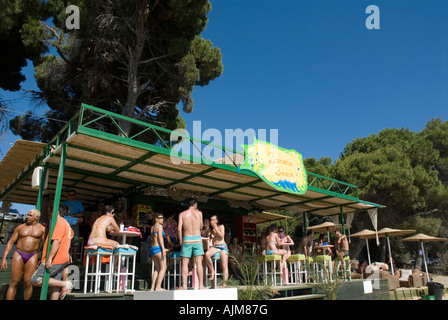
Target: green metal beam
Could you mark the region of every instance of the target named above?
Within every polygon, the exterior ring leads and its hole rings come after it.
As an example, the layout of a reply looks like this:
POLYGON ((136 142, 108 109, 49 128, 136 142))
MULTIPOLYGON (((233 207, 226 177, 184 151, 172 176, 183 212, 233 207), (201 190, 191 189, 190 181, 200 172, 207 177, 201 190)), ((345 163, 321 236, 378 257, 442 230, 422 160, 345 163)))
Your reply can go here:
MULTIPOLYGON (((49 241, 48 242, 47 250, 46 255, 46 259, 48 260, 52 245, 52 235, 58 219, 59 211, 60 199, 63 182, 64 170, 65 162, 65 158, 67 150, 67 144, 63 142, 62 149, 62 154, 59 169, 56 190, 54 202, 53 206, 53 210, 50 228, 48 236, 49 241)), ((50 275, 50 269, 45 268, 44 276, 42 282, 42 286, 41 291, 40 300, 47 300, 48 287, 50 275)))

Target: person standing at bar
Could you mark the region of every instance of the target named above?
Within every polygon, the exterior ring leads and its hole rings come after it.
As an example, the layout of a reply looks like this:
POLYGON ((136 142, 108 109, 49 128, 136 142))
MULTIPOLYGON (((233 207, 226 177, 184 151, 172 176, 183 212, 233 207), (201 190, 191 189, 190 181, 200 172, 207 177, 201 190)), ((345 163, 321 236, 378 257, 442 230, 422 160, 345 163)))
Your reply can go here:
POLYGON ((193 199, 188 201, 188 209, 179 214, 178 229, 178 238, 182 247, 181 251, 182 263, 182 285, 180 289, 186 290, 187 288, 188 266, 191 258, 193 255, 196 264, 198 281, 198 289, 204 289, 203 274, 203 257, 204 253, 201 235, 201 231, 203 227, 203 213, 197 209, 197 201, 193 199))
POLYGON ((73 231, 68 223, 64 218, 67 214, 68 211, 66 206, 62 204, 59 207, 57 219, 51 238, 49 232, 45 241, 42 252, 42 256, 40 264, 29 281, 33 284, 33 286, 42 287, 45 269, 50 270, 50 277, 48 283, 48 292, 50 296, 50 300, 62 300, 65 298, 66 294, 70 292, 74 285, 74 281, 62 281, 64 269, 70 264, 70 257, 69 253, 71 240, 73 237, 73 231), (47 249, 51 239, 51 249, 47 258, 47 249))
POLYGON ((74 234, 71 245, 72 247, 71 253, 74 261, 76 261, 77 257, 76 253, 78 252, 79 242, 79 224, 81 223, 84 216, 84 208, 81 202, 75 198, 77 194, 73 188, 67 191, 68 196, 68 200, 67 200, 62 203, 68 207, 68 216, 72 218, 76 218, 77 222, 74 224, 69 224, 73 230, 74 234))
POLYGON ((7 266, 7 262, 6 258, 9 254, 14 244, 16 243, 16 249, 13 255, 11 263, 11 273, 10 284, 6 296, 6 300, 14 300, 18 285, 20 282, 23 272, 24 292, 23 300, 28 300, 31 298, 33 291, 33 287, 30 281, 30 279, 37 267, 38 261, 38 251, 45 238, 45 228, 42 224, 38 223, 41 214, 39 210, 35 209, 31 209, 26 218, 26 222, 16 227, 12 235, 5 248, 1 263, 1 269, 6 272, 7 266))

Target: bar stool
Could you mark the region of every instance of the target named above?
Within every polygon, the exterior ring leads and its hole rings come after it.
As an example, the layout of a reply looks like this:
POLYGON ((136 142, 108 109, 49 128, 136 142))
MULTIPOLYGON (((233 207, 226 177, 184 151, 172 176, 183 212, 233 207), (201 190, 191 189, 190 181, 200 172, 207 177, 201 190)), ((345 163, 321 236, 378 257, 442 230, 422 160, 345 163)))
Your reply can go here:
POLYGON ((287 260, 288 263, 291 271, 290 274, 291 283, 299 284, 302 283, 302 277, 304 278, 303 282, 307 282, 307 271, 305 265, 306 258, 304 254, 292 254, 287 260))
POLYGON ((307 272, 307 283, 310 283, 316 279, 317 273, 316 267, 317 263, 314 259, 313 257, 308 256, 305 263, 307 272))
MULTIPOLYGON (((221 262, 220 256, 220 252, 216 252, 211 258, 212 262, 214 267, 215 273, 213 281, 213 287, 216 288, 217 286, 217 278, 218 276, 222 276, 222 271, 220 274, 217 270, 218 264, 218 262, 221 262)), ((208 281, 208 265, 206 264, 205 274, 206 278, 206 281, 208 281)))
POLYGON ((344 279, 349 279, 347 280, 351 281, 351 277, 350 260, 349 256, 345 256, 343 259, 342 264, 340 260, 337 260, 338 264, 337 268, 338 274, 339 275, 344 279))
POLYGON ((315 259, 316 262, 317 272, 318 275, 321 275, 322 282, 328 282, 328 280, 332 281, 332 266, 331 257, 328 255, 317 255, 315 259), (329 275, 327 277, 326 273, 327 274, 329 275))
POLYGON ((96 245, 94 246, 85 247, 85 266, 84 289, 84 294, 87 293, 87 284, 90 276, 91 280, 90 292, 99 293, 100 287, 101 277, 105 277, 104 286, 104 292, 111 292, 111 275, 113 259, 112 256, 113 252, 113 248, 109 246, 100 246, 96 245), (105 270, 103 273, 102 268, 103 263, 105 266, 105 270))
MULTIPOLYGON (((173 263, 173 271, 172 275, 171 272, 170 268, 167 268, 167 272, 166 272, 164 281, 168 284, 167 286, 167 290, 170 290, 170 277, 173 277, 174 289, 178 288, 177 287, 177 283, 181 284, 181 275, 182 257, 180 256, 180 252, 170 252, 167 257, 168 267, 172 264, 170 263, 173 263)), ((154 264, 152 261, 152 273, 154 273, 154 264)))
POLYGON ((271 284, 272 282, 274 286, 277 285, 277 275, 281 276, 280 277, 280 285, 284 284, 283 283, 281 265, 282 260, 282 256, 280 255, 266 255, 261 257, 261 259, 263 266, 263 271, 265 283, 266 286, 268 284, 267 281, 269 274, 271 278, 271 284), (276 262, 279 262, 279 272, 277 272, 276 267, 276 262), (271 266, 271 270, 272 271, 268 272, 268 265, 269 261, 271 266))
POLYGON ((76 252, 74 258, 79 260, 83 260, 84 246, 84 239, 83 237, 79 237, 79 241, 78 252, 76 252))
POLYGON ((113 252, 113 256, 114 264, 112 267, 112 284, 111 289, 116 291, 116 292, 120 291, 129 292, 134 292, 135 269, 136 263, 136 252, 138 251, 138 247, 131 245, 126 244, 124 245, 118 245, 114 248, 113 252), (132 289, 128 290, 127 285, 129 275, 131 278, 131 288, 132 289), (116 260, 119 263, 115 263, 116 260), (131 262, 132 266, 130 267, 131 262))

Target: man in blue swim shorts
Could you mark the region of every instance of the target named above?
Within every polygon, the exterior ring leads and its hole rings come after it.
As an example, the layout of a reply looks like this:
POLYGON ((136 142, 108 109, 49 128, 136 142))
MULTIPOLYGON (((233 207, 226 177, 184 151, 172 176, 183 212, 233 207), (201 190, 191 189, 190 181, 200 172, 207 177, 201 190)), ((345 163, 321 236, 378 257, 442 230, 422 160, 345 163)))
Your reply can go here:
POLYGON ((182 261, 182 285, 179 289, 187 290, 187 284, 188 270, 190 259, 193 256, 194 257, 198 281, 198 289, 204 289, 203 280, 203 266, 202 262, 204 253, 201 236, 201 231, 203 227, 203 217, 202 212, 197 209, 197 204, 196 200, 192 199, 188 201, 188 209, 179 214, 178 225, 178 238, 182 247, 181 251, 182 261))

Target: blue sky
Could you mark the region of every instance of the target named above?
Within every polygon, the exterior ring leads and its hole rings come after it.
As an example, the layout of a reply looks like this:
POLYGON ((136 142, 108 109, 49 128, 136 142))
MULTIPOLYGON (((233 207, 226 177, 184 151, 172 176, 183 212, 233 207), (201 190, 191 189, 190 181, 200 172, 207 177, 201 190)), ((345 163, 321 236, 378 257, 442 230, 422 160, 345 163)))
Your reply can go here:
MULTIPOLYGON (((439 117, 444 121, 448 120, 448 18, 448 1, 442 0, 211 0, 213 10, 208 14, 209 22, 202 36, 221 49, 224 68, 223 75, 205 87, 196 87, 193 92, 194 109, 191 114, 182 114, 190 129, 194 121, 201 121, 202 131, 211 128, 220 130, 224 136, 224 129, 278 129, 278 143, 280 147, 295 149, 306 158, 330 157, 337 160, 347 143, 357 138, 374 134, 386 128, 407 128, 417 132, 422 130, 430 119, 439 117), (376 5, 380 11, 380 30, 368 30, 364 24, 368 16, 365 12, 368 5, 376 5)), ((3 156, 18 137, 9 133, 0 143, 3 156)), ((27 68, 27 80, 23 85, 24 89, 36 88, 31 68, 27 68)), ((19 112, 30 108, 27 100, 16 100, 12 105, 19 112)), ((21 95, 3 94, 7 97, 16 97, 21 95)))

